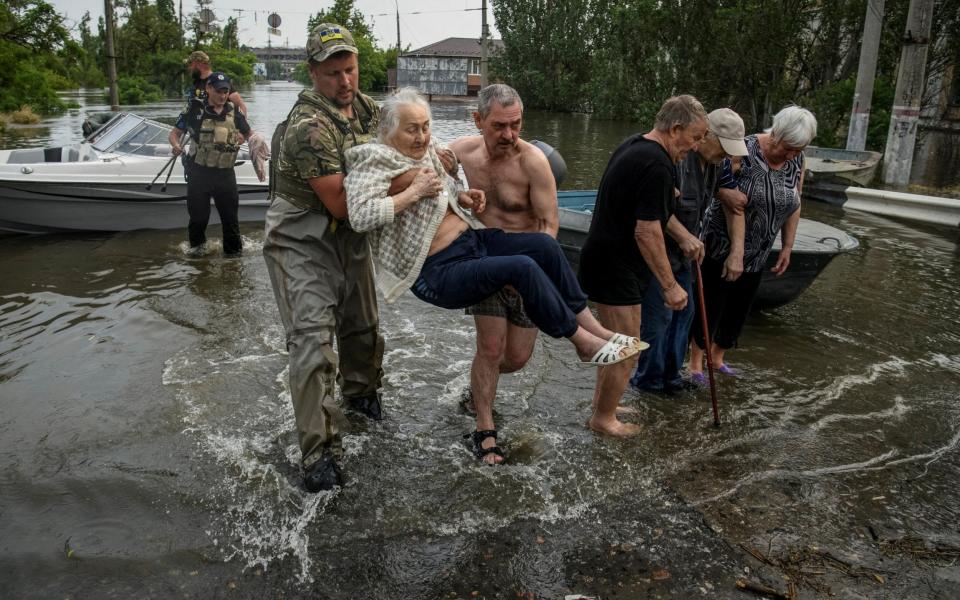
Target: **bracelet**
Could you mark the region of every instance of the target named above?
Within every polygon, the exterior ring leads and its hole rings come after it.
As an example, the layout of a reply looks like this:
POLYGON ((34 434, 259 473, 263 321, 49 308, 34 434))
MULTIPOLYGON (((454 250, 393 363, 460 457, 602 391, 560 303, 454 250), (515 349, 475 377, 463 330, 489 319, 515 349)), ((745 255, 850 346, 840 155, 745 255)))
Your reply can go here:
POLYGON ((673 280, 675 281, 670 285, 663 289, 664 294, 665 293, 671 290, 678 285, 678 284, 677 280, 673 280))

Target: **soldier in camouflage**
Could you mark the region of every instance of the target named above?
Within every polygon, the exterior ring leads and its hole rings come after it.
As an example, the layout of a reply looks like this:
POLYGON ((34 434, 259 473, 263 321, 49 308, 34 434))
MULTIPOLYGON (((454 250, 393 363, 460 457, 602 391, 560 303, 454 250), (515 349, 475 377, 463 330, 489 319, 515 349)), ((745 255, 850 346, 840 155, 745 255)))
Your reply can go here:
POLYGON ((304 469, 304 488, 313 493, 340 485, 341 436, 349 426, 340 403, 335 398, 335 383, 339 383, 345 404, 371 418, 380 420, 383 339, 379 332, 378 313, 371 259, 365 234, 353 231, 347 222, 344 187, 344 150, 372 139, 379 125, 380 110, 372 99, 358 91, 357 47, 349 30, 335 24, 322 24, 313 29, 307 43, 308 69, 314 87, 301 92, 285 123, 274 133, 271 181, 271 205, 266 215, 264 254, 284 329, 289 356, 289 380, 304 469), (334 350, 335 338, 340 357, 334 350))

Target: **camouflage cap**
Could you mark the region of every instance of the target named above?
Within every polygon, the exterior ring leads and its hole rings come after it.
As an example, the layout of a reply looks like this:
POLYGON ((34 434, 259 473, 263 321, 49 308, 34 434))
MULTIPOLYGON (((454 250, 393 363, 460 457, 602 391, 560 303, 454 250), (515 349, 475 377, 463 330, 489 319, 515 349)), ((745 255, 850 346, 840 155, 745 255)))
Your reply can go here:
POLYGON ((210 62, 210 58, 205 52, 197 50, 190 53, 186 59, 182 62, 186 65, 191 63, 196 62, 207 64, 211 63, 210 62))
POLYGON ((351 33, 344 27, 337 24, 323 23, 313 29, 307 41, 306 48, 308 59, 318 62, 322 62, 337 52, 346 51, 357 54, 358 50, 351 33))

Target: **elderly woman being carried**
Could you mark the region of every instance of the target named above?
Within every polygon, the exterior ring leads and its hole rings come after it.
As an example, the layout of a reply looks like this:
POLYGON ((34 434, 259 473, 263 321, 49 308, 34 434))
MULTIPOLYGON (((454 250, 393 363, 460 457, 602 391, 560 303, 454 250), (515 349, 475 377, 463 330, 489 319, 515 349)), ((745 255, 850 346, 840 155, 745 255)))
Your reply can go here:
POLYGON ((604 329, 587 308, 587 300, 557 241, 543 233, 507 233, 499 229, 486 228, 472 215, 483 211, 485 202, 482 190, 463 190, 458 181, 446 173, 439 156, 446 151, 430 138, 431 113, 425 98, 414 88, 402 88, 387 98, 383 106, 378 142, 357 146, 347 151, 348 175, 345 180, 349 221, 354 230, 367 231, 377 269, 377 284, 389 303, 409 288, 421 300, 446 309, 464 308, 482 300, 508 285, 518 290, 532 321, 549 336, 570 338, 583 365, 611 365, 637 354, 640 344, 639 339, 604 329), (393 179, 415 168, 417 172, 407 189, 392 196, 387 193, 393 179))

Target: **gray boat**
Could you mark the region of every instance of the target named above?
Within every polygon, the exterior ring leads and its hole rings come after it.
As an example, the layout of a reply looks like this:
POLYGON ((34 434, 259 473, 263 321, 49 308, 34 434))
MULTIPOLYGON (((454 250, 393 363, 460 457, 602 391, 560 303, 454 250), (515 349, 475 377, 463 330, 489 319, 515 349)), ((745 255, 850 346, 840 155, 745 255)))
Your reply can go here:
POLYGON ((804 196, 816 200, 836 205, 842 205, 846 200, 845 191, 847 187, 854 186, 867 187, 874 178, 882 155, 878 152, 849 150, 808 146, 804 152, 805 159, 804 196))
MULTIPOLYGON (((855 238, 838 229, 820 222, 801 218, 787 271, 778 278, 768 270, 776 264, 781 246, 779 235, 768 259, 754 305, 758 309, 770 309, 784 305, 794 300, 808 288, 835 256, 856 249, 859 244, 855 238)), ((558 240, 568 259, 576 270, 579 264, 580 251, 589 229, 596 197, 596 190, 558 191, 560 210, 558 240)))

